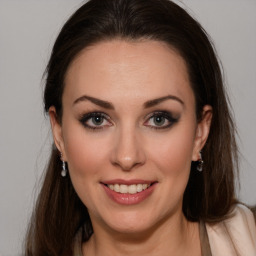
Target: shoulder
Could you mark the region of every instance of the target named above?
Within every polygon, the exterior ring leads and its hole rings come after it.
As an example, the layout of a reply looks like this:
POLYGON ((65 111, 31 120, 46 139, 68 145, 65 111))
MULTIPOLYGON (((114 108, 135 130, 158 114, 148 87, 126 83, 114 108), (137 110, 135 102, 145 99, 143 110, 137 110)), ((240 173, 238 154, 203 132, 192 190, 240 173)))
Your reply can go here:
POLYGON ((251 209, 254 215, 255 220, 256 222, 256 206, 252 207, 251 209))
POLYGON ((225 255, 256 256, 256 228, 255 219, 252 211, 242 204, 238 204, 233 210, 229 218, 216 224, 206 224, 207 234, 208 232, 209 241, 212 253, 213 256, 218 255, 218 256, 225 255))

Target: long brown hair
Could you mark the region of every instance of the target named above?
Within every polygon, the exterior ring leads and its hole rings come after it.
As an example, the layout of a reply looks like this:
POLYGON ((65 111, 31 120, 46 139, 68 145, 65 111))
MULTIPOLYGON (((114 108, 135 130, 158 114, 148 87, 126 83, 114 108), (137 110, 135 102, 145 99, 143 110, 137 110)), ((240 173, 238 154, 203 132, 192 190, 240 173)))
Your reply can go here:
MULTIPOLYGON (((203 150, 204 168, 203 172, 196 171, 196 163, 191 164, 190 178, 183 198, 183 212, 188 220, 195 221, 216 222, 226 217, 235 201, 234 182, 235 171, 237 166, 237 148, 235 138, 235 129, 230 112, 228 100, 224 88, 220 66, 212 43, 207 34, 198 22, 190 16, 187 12, 171 1, 167 0, 91 0, 78 9, 64 25, 55 42, 46 71, 46 79, 44 99, 46 113, 52 105, 56 108, 58 119, 61 124, 62 110, 62 94, 65 83, 65 74, 70 64, 84 48, 101 41, 114 39, 131 40, 147 39, 164 42, 177 51, 184 59, 187 65, 191 84, 196 100, 196 113, 199 122, 203 106, 207 104, 211 105, 213 109, 213 115, 211 128, 208 140, 203 150)), ((73 239, 78 229, 82 227, 84 241, 88 240, 93 232, 93 230, 86 206, 79 199, 68 176, 64 179, 60 176, 61 164, 57 149, 53 146, 50 160, 46 172, 40 195, 38 199, 27 235, 26 246, 26 255, 71 255, 73 239)))

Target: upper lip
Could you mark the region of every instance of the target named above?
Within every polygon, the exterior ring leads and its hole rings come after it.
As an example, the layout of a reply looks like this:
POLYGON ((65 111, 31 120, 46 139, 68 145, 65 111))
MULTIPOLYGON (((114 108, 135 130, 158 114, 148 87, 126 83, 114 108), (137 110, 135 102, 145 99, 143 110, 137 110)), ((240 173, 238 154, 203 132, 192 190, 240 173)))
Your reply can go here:
POLYGON ((114 179, 112 180, 108 180, 100 182, 106 185, 114 184, 118 184, 131 185, 136 184, 149 184, 156 183, 156 181, 154 180, 150 180, 134 179, 127 180, 121 179, 114 179))

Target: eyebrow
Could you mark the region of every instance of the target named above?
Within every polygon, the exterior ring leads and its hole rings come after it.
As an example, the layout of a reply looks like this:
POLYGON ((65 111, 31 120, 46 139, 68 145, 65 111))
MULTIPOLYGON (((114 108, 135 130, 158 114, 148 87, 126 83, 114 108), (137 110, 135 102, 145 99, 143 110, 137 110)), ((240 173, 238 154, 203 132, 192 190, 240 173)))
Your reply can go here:
POLYGON ((144 103, 144 108, 149 108, 161 103, 162 102, 170 99, 173 100, 177 101, 178 102, 183 105, 184 105, 184 102, 179 98, 173 95, 169 95, 162 97, 151 100, 148 101, 144 103))
MULTIPOLYGON (((103 100, 93 97, 85 95, 83 95, 74 101, 73 104, 74 105, 80 102, 87 101, 87 100, 99 106, 104 108, 113 110, 115 109, 112 103, 111 103, 107 101, 103 100)), ((184 105, 184 102, 179 98, 173 95, 168 95, 166 96, 154 99, 148 101, 143 104, 144 108, 149 108, 161 103, 162 102, 170 99, 178 102, 183 105, 184 105)))
POLYGON ((114 107, 113 104, 107 101, 102 100, 100 99, 85 95, 84 95, 80 97, 73 102, 73 106, 74 105, 80 102, 88 100, 89 101, 99 106, 107 109, 112 109, 113 111, 114 107))

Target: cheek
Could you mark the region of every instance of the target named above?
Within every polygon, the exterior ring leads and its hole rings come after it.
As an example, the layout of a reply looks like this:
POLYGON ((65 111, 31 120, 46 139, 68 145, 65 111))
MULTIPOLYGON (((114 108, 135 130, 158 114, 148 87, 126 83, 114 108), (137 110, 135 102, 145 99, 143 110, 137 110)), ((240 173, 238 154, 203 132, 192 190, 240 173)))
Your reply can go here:
MULTIPOLYGON (((189 175, 192 157, 194 144, 194 129, 189 129, 185 124, 184 126, 180 125, 172 130, 168 136, 163 136, 158 138, 158 142, 159 146, 157 150, 155 150, 156 146, 152 147, 151 153, 151 157, 154 161, 160 170, 161 169, 165 176, 169 176, 173 178, 186 175, 186 177, 189 175)), ((156 145, 156 141, 151 141, 152 145, 156 145)))
POLYGON ((106 163, 107 154, 108 150, 106 148, 107 144, 106 140, 109 138, 102 138, 99 134, 97 137, 96 133, 91 134, 85 131, 83 127, 82 128, 75 126, 69 126, 67 130, 63 134, 65 142, 65 151, 67 159, 69 172, 71 180, 75 190, 80 198, 84 204, 89 206, 93 209, 96 208, 95 203, 95 195, 100 188, 99 183, 99 178, 104 174, 106 167, 104 163, 106 163))
POLYGON ((74 178, 81 178, 91 176, 90 181, 93 177, 93 175, 103 169, 99 167, 107 156, 108 151, 106 147, 108 138, 101 135, 101 133, 95 132, 90 132, 86 131, 82 125, 77 124, 67 126, 66 125, 67 129, 63 131, 63 135, 65 146, 65 151, 69 168, 70 174, 74 178))

